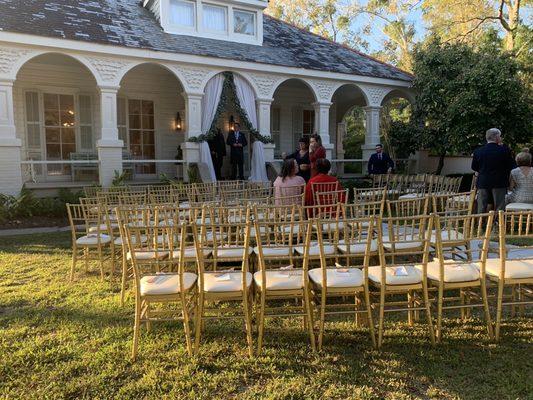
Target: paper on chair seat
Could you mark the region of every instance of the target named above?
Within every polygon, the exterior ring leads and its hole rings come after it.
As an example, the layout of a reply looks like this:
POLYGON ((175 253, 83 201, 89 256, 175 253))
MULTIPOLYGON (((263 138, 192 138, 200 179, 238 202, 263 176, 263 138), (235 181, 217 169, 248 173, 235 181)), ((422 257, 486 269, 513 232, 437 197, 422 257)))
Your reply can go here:
POLYGON ((221 273, 219 274, 215 274, 215 280, 218 281, 230 281, 231 279, 231 277, 229 273, 221 273))
POLYGON ((391 272, 392 272, 394 276, 408 276, 409 274, 405 266, 402 266, 398 267, 391 267, 391 272))

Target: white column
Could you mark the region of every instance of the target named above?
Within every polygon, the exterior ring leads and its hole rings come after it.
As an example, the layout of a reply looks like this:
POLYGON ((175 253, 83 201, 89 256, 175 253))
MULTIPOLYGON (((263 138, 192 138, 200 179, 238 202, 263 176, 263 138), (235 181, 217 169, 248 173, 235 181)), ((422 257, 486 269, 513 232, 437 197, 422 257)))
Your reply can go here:
MULTIPOLYGON (((265 99, 264 97, 256 99, 258 114, 258 129, 259 133, 263 136, 271 137, 271 107, 273 100, 272 98, 265 99)), ((264 145, 265 155, 265 161, 269 162, 274 160, 274 155, 275 143, 269 143, 264 145)))
POLYGON ((192 93, 183 92, 182 94, 185 104, 185 119, 184 123, 185 141, 181 146, 183 154, 184 166, 184 180, 188 181, 187 170, 188 172, 189 163, 196 163, 200 161, 200 148, 199 143, 188 142, 189 138, 200 136, 202 133, 202 103, 203 93, 192 93))
POLYGON ((380 106, 368 106, 364 108, 366 119, 366 129, 365 144, 361 146, 362 150, 363 164, 363 172, 366 172, 367 162, 371 154, 375 152, 375 148, 376 144, 380 143, 380 115, 382 107, 380 106))
POLYGON ((99 163, 99 180, 101 185, 105 187, 110 186, 116 173, 121 174, 123 165, 122 161, 123 141, 119 139, 117 123, 117 97, 118 87, 100 87, 101 136, 97 143, 99 163))
POLYGON ((326 157, 331 160, 332 157, 332 151, 334 147, 334 143, 331 143, 329 128, 329 111, 332 104, 331 102, 316 102, 312 104, 315 110, 315 129, 317 133, 321 136, 323 146, 326 150, 326 157))
POLYGON ((14 120, 13 89, 13 80, 0 80, 0 193, 14 195, 19 194, 23 184, 22 180, 21 163, 21 150, 22 144, 21 140, 17 138, 14 120))

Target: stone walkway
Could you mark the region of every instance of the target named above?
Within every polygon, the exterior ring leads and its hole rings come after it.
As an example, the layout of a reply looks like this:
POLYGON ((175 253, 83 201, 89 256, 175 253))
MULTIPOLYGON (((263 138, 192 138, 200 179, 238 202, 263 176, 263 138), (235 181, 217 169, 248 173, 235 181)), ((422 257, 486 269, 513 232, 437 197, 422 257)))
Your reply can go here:
POLYGON ((0 230, 0 237, 10 236, 23 235, 37 234, 52 233, 69 231, 71 227, 67 226, 65 227, 50 227, 30 228, 14 229, 10 229, 0 230))

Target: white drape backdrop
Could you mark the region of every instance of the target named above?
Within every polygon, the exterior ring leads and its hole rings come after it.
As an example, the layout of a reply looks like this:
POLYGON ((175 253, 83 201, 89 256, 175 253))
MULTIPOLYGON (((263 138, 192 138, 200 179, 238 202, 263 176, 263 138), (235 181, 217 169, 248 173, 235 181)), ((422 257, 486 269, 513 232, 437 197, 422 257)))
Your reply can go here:
MULTIPOLYGON (((253 128, 257 130, 258 128, 257 117, 256 100, 253 88, 251 86, 246 80, 238 75, 234 75, 234 80, 237 96, 241 106, 247 114, 249 120, 253 128)), ((257 139, 253 144, 252 153, 250 181, 259 182, 264 182, 268 181, 266 166, 264 155, 264 144, 257 139)))
MULTIPOLYGON (((203 134, 206 134, 209 130, 212 124, 220 100, 223 87, 224 78, 224 74, 218 74, 209 80, 206 86, 202 100, 202 118, 201 129, 203 134)), ((205 141, 200 143, 200 161, 206 164, 212 181, 216 181, 216 176, 208 143, 205 141)))

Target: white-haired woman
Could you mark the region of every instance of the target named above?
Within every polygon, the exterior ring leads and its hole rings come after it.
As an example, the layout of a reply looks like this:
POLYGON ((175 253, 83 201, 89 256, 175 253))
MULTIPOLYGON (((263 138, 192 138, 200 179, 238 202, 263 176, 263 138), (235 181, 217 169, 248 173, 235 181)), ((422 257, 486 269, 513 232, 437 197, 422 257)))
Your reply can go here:
POLYGON ((506 203, 526 203, 533 204, 533 177, 532 156, 528 149, 523 149, 516 157, 517 168, 512 170, 510 176, 510 185, 511 193, 508 194, 506 198, 506 203))

